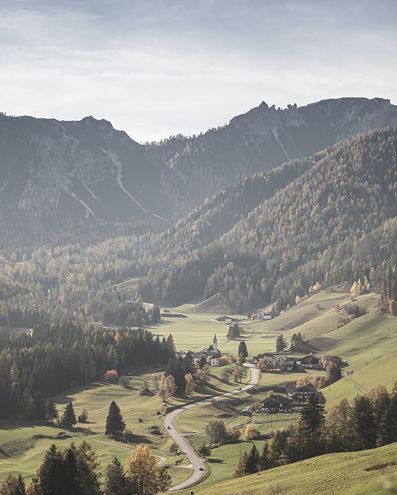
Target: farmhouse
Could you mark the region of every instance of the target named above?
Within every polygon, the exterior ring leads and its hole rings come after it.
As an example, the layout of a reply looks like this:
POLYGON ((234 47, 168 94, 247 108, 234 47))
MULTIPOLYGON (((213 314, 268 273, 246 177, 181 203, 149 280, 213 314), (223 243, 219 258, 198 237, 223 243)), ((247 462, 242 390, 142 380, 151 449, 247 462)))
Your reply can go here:
POLYGON ((292 401, 286 397, 279 395, 271 395, 261 402, 260 409, 261 412, 272 413, 287 413, 292 412, 292 401))
POLYGON ((273 316, 271 312, 263 311, 259 311, 259 312, 252 315, 251 319, 257 319, 268 320, 272 320, 273 316))
POLYGON ((322 369, 322 367, 320 363, 320 358, 316 357, 311 353, 307 355, 300 359, 299 363, 303 368, 308 369, 322 369))
POLYGON ((332 355, 327 355, 323 357, 322 362, 323 367, 326 368, 331 364, 340 367, 340 368, 348 366, 348 362, 344 359, 338 356, 332 355))
POLYGON ((256 362, 261 362, 261 366, 264 370, 271 371, 293 371, 297 369, 297 363, 295 359, 290 357, 283 353, 264 353, 256 357, 256 362))
POLYGON ((289 398, 294 402, 299 403, 303 403, 307 401, 312 395, 316 395, 317 399, 318 399, 319 403, 323 404, 325 403, 325 399, 322 393, 318 391, 316 387, 312 383, 308 383, 308 384, 297 387, 294 391, 289 393, 289 398))

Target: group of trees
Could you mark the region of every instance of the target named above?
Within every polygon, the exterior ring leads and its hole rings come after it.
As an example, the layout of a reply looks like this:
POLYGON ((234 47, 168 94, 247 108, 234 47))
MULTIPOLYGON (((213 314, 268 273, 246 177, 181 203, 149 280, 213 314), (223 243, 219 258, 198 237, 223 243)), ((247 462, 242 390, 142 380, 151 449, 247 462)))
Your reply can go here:
POLYGON ((119 290, 116 284, 131 276, 135 269, 135 262, 131 259, 126 259, 124 250, 130 245, 119 240, 110 247, 111 241, 84 248, 78 245, 69 245, 53 248, 42 247, 32 252, 29 257, 25 255, 17 262, 15 254, 7 257, 0 255, 0 326, 29 327, 44 323, 54 323, 81 320, 102 322, 106 325, 137 327, 160 321, 160 311, 157 305, 145 308, 136 291, 119 290))
POLYGON ((239 325, 236 321, 235 323, 230 325, 227 334, 227 339, 230 340, 238 338, 241 336, 241 330, 239 325))
POLYGON ((103 473, 95 452, 85 440, 78 448, 73 444, 62 452, 53 444, 47 452, 35 475, 27 486, 21 476, 10 475, 0 489, 0 495, 154 495, 159 492, 164 492, 169 488, 171 480, 166 467, 159 466, 157 458, 150 451, 148 446, 140 445, 133 450, 124 468, 116 456, 103 473), (102 484, 102 473, 104 479, 102 484))
POLYGON ((211 447, 235 442, 240 438, 241 432, 239 428, 235 427, 228 429, 223 421, 219 419, 208 422, 206 426, 205 431, 209 443, 211 447))
POLYGON ((59 326, 39 326, 31 333, 17 333, 7 330, 0 331, 0 400, 1 404, 0 417, 6 417, 12 414, 22 417, 42 420, 51 418, 51 403, 46 404, 43 398, 49 397, 74 386, 89 383, 103 377, 106 369, 127 370, 148 366, 164 365, 174 354, 175 350, 170 340, 162 339, 143 329, 131 330, 122 330, 86 329, 74 324, 59 326))
POLYGON ((393 316, 397 316, 397 267, 395 266, 393 267, 389 266, 386 271, 385 276, 382 283, 382 299, 381 304, 384 309, 393 316))
MULTIPOLYGON (((175 395, 192 395, 197 386, 208 381, 208 367, 204 359, 204 362, 200 361, 195 363, 194 361, 192 352, 187 352, 183 358, 175 356, 169 359, 165 368, 164 375, 161 379, 158 392, 160 397, 165 401, 168 398, 175 395)), ((167 341, 168 342, 171 337, 171 335, 167 341)), ((172 340, 172 345, 174 345, 172 340)))
POLYGON ((241 476, 277 466, 294 462, 326 453, 341 452, 369 449, 397 441, 397 383, 389 394, 385 387, 377 387, 368 394, 363 396, 358 396, 350 403, 345 399, 331 409, 325 418, 323 405, 319 404, 316 396, 312 395, 302 408, 297 424, 289 429, 276 431, 271 439, 265 442, 261 454, 254 444, 250 452, 245 453, 236 469, 236 476, 241 476))

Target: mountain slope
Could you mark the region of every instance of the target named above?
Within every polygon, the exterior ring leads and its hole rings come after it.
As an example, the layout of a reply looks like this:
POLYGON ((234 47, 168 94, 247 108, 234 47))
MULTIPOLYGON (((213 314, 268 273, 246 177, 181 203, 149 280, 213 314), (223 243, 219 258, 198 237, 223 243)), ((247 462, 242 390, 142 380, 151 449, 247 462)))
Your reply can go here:
POLYGON ((108 228, 110 233, 116 234, 119 227, 114 222, 126 223, 131 230, 146 230, 164 222, 158 213, 170 214, 172 207, 171 202, 160 190, 158 169, 148 163, 143 147, 129 138, 124 132, 114 130, 110 123, 89 117, 77 122, 61 122, 53 120, 0 116, 0 224, 24 243, 30 235, 32 244, 45 240, 63 239, 63 231, 67 233, 64 240, 69 240, 74 235, 80 235, 85 229, 108 228))
MULTIPOLYGON (((268 303, 277 299, 282 306, 293 303, 295 296, 307 294, 307 287, 318 280, 328 284, 368 274, 371 267, 376 268, 383 260, 395 260, 394 248, 397 230, 397 128, 389 128, 351 138, 304 162, 312 165, 302 169, 293 180, 277 190, 225 233, 203 247, 192 252, 187 249, 177 260, 152 265, 148 272, 149 283, 143 287, 147 294, 163 299, 172 304, 178 304, 197 296, 209 297, 219 291, 228 295, 231 306, 242 310, 252 305, 268 303)), ((176 240, 163 234, 161 252, 166 254, 176 240)), ((177 234, 179 238, 193 238, 187 226, 185 230, 177 234)), ((249 196, 249 189, 242 182, 241 189, 249 196)))
MULTIPOLYGON (((8 237, 1 240, 2 247, 33 246, 48 242, 54 244, 72 241, 93 241, 123 234, 133 234, 163 229, 185 215, 206 198, 238 182, 241 178, 271 169, 289 159, 300 159, 355 133, 397 123, 397 107, 382 99, 343 98, 335 100, 325 100, 302 107, 290 106, 283 110, 268 106, 264 103, 243 115, 233 118, 228 125, 191 138, 178 136, 155 144, 140 145, 128 137, 124 132, 116 131, 109 122, 88 117, 80 121, 68 122, 27 117, 10 117, 0 114, 0 226, 8 232, 8 237)), ((240 201, 240 218, 262 200, 259 179, 250 179, 254 195, 245 203, 240 201)), ((235 217, 223 229, 224 233, 232 221, 237 221, 235 217)))
POLYGON ((376 98, 370 100, 365 98, 341 98, 321 101, 301 107, 290 105, 284 109, 278 109, 263 102, 257 107, 242 115, 233 118, 227 126, 210 130, 204 134, 191 138, 178 137, 165 141, 150 149, 157 160, 165 163, 164 178, 172 194, 179 197, 181 211, 185 212, 208 196, 238 181, 243 177, 272 168, 288 160, 308 156, 329 146, 344 138, 366 131, 397 123, 397 108, 387 100, 376 98))

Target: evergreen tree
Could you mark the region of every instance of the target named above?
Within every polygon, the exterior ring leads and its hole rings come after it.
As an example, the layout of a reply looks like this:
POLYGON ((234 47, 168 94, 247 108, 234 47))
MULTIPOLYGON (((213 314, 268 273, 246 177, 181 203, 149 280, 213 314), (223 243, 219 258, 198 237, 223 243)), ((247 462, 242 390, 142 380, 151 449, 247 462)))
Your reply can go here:
POLYGON ((196 369, 193 362, 193 353, 189 351, 190 352, 187 352, 182 362, 182 368, 184 375, 190 374, 194 376, 196 369))
POLYGON ((355 439, 354 446, 357 450, 373 448, 375 446, 376 436, 376 427, 373 409, 370 399, 364 396, 357 396, 352 403, 352 427, 355 439))
POLYGON ((260 454, 257 448, 254 444, 250 450, 247 457, 245 464, 245 473, 248 474, 252 474, 259 471, 260 468, 261 458, 260 454))
POLYGON ((328 368, 328 380, 330 384, 334 383, 342 378, 342 374, 340 366, 336 363, 331 363, 331 364, 328 368))
POLYGON ((176 348, 174 340, 172 335, 170 334, 167 339, 166 342, 166 347, 168 356, 171 358, 175 357, 176 353, 176 348))
POLYGON ((260 470, 266 470, 272 467, 273 467, 273 465, 269 457, 269 445, 267 441, 265 441, 263 447, 262 452, 260 458, 260 470))
POLYGON ((312 394, 304 405, 301 411, 300 416, 300 420, 305 429, 308 434, 313 434, 318 432, 322 425, 324 420, 324 406, 320 404, 316 394, 312 394))
POLYGON ((64 477, 62 472, 63 462, 62 456, 55 445, 53 444, 45 455, 43 462, 39 468, 38 476, 41 495, 51 495, 64 493, 64 489, 63 485, 64 481, 64 477))
POLYGON ((389 421, 389 417, 390 397, 385 387, 378 387, 375 397, 373 399, 373 409, 374 419, 376 427, 376 445, 381 446, 390 443, 391 439, 391 424, 389 421))
POLYGON ((248 351, 247 346, 245 342, 246 341, 240 341, 238 348, 238 356, 243 356, 244 358, 248 357, 248 351))
POLYGON ((390 401, 387 414, 387 420, 390 427, 390 437, 392 442, 397 442, 397 382, 395 382, 392 392, 391 391, 390 401))
POLYGON ((61 426, 68 429, 72 428, 76 423, 77 423, 73 405, 72 402, 68 402, 61 420, 61 426))
POLYGON ((57 419, 58 417, 58 412, 54 402, 52 401, 48 401, 46 404, 46 409, 45 418, 49 421, 53 419, 57 419))
POLYGON ((114 400, 110 405, 108 414, 106 422, 105 435, 116 436, 122 434, 125 429, 125 423, 123 420, 120 409, 114 400))
POLYGON ((227 334, 227 339, 230 340, 237 338, 239 338, 241 334, 240 328, 237 322, 231 325, 230 324, 227 334))
POLYGON ((287 345, 282 334, 279 334, 276 340, 276 351, 277 353, 284 352, 287 347, 287 345))
POLYGON ((288 449, 287 440, 287 433, 282 430, 277 430, 272 438, 269 443, 269 450, 268 457, 271 464, 275 466, 280 465, 286 464, 288 460, 287 453, 288 449))
POLYGON ((169 360, 166 367, 165 372, 166 377, 170 375, 174 377, 176 388, 178 393, 184 393, 186 386, 185 375, 183 371, 183 364, 181 359, 173 357, 169 360))
POLYGON ((117 457, 114 458, 111 464, 107 466, 105 476, 104 495, 129 495, 129 484, 128 479, 121 464, 121 463, 117 457))
POLYGON ((240 460, 235 470, 234 477, 241 477, 246 475, 247 474, 245 470, 248 456, 247 452, 245 451, 240 460))

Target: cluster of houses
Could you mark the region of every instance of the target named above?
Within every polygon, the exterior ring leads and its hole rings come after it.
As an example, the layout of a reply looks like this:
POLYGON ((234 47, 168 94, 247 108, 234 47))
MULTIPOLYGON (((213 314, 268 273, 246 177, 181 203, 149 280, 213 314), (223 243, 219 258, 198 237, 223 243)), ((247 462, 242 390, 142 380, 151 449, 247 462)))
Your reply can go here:
POLYGON ((303 357, 297 358, 284 353, 273 353, 269 352, 267 353, 260 354, 254 358, 254 363, 258 365, 263 371, 288 371, 286 372, 300 371, 306 369, 321 370, 325 370, 331 365, 335 365, 341 368, 348 365, 347 361, 338 356, 333 356, 329 355, 320 357, 316 356, 311 353, 303 357))
POLYGON ((218 342, 216 334, 215 334, 211 344, 205 348, 200 351, 193 354, 193 358, 199 360, 203 358, 212 366, 220 366, 220 360, 221 356, 229 356, 226 354, 221 353, 218 347, 218 342))
MULTIPOLYGON (((259 406, 254 409, 258 412, 274 414, 281 413, 292 413, 295 409, 300 407, 303 404, 313 395, 315 395, 319 403, 324 404, 325 402, 325 398, 323 394, 317 390, 317 388, 311 383, 310 383, 296 387, 288 392, 287 396, 278 394, 272 395, 260 402, 259 406)), ((253 411, 253 407, 246 407, 241 411, 241 415, 247 416, 251 416, 253 411)))

